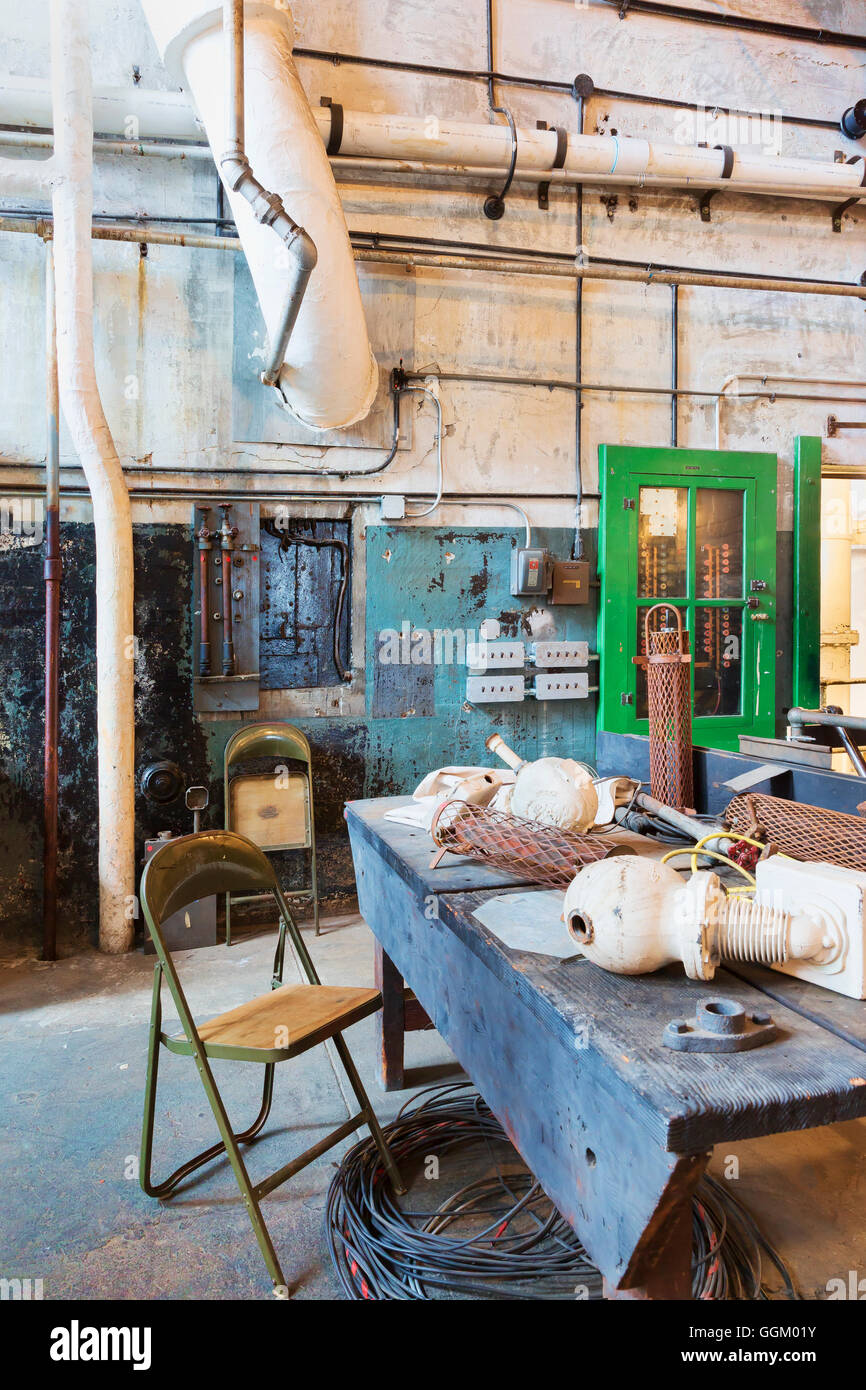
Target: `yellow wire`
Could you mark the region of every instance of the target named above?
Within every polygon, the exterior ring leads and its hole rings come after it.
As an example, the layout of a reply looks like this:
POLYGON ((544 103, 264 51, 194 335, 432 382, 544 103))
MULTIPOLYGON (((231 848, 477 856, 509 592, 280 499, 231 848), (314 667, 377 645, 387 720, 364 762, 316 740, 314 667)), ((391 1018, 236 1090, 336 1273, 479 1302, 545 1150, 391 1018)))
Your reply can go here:
MULTIPOLYGON (((726 856, 714 851, 703 848, 699 851, 705 856, 709 857, 737 870, 753 888, 757 889, 757 883, 754 877, 750 874, 740 865, 726 856)), ((679 848, 671 851, 662 858, 661 863, 666 863, 674 857, 686 855, 691 856, 693 863, 693 871, 696 871, 696 857, 699 846, 679 848)), ((711 839, 717 837, 712 835, 705 838, 711 839)))

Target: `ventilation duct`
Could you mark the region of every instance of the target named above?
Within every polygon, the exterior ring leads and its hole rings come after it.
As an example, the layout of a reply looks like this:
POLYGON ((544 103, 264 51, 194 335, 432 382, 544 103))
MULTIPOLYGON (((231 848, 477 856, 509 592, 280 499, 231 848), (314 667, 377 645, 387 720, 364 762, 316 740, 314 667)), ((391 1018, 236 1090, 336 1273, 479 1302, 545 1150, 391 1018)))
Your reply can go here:
MULTIPOLYGON (((346 223, 326 152, 292 59, 293 25, 289 9, 264 0, 244 5, 245 89, 245 153, 257 181, 280 198, 290 218, 305 229, 318 251, 318 262, 311 275, 276 385, 287 407, 307 425, 320 429, 345 427, 367 416, 378 386, 378 368, 371 351, 346 223)), ((199 0, 143 0, 143 8, 167 68, 193 99, 218 167, 226 148, 232 107, 231 88, 226 66, 221 6, 202 5, 199 0)), ((259 223, 249 201, 223 181, 270 337, 260 365, 263 369, 281 332, 287 296, 296 273, 293 258, 272 227, 259 223)))

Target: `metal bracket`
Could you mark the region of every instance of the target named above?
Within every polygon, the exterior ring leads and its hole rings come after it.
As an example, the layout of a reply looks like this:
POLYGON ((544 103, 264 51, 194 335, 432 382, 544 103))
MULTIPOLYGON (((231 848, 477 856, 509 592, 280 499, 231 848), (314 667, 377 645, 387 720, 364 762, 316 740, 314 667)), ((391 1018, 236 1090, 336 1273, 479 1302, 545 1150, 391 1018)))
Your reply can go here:
POLYGON ((320 100, 320 105, 330 110, 331 121, 329 136, 325 152, 330 156, 335 156, 339 153, 342 141, 344 124, 344 113, 342 105, 334 102, 330 97, 322 96, 320 100))
MULTIPOLYGON (((722 190, 718 189, 706 190, 699 202, 701 220, 706 223, 711 222, 711 211, 710 206, 713 199, 722 190)), ((734 166, 734 152, 731 147, 719 145, 713 148, 724 151, 724 158, 722 178, 727 180, 731 177, 734 166)))
POLYGON ((691 1052, 728 1053, 747 1051, 770 1042, 776 1038, 778 1030, 771 1016, 760 1011, 747 1016, 745 1010, 737 1001, 726 998, 716 998, 698 1004, 694 1020, 674 1019, 665 1027, 663 1038, 664 1045, 672 1049, 691 1052))
POLYGON ((827 421, 827 431, 828 437, 836 437, 839 431, 845 429, 866 429, 866 421, 847 421, 838 419, 835 415, 829 415, 827 421))
MULTIPOLYGON (((860 202, 862 198, 858 196, 847 200, 832 210, 832 225, 834 233, 842 234, 842 219, 845 213, 860 202)), ((866 158, 857 154, 846 161, 849 165, 857 162, 858 159, 864 159, 864 171, 860 186, 866 188, 866 158)))
MULTIPOLYGON (((556 126, 557 144, 552 169, 558 169, 564 166, 568 145, 568 134, 566 130, 556 126)), ((538 185, 538 206, 540 210, 548 211, 549 207, 549 199, 550 181, 544 181, 538 185)), ((537 129, 549 129, 545 121, 540 120, 536 122, 537 129)))

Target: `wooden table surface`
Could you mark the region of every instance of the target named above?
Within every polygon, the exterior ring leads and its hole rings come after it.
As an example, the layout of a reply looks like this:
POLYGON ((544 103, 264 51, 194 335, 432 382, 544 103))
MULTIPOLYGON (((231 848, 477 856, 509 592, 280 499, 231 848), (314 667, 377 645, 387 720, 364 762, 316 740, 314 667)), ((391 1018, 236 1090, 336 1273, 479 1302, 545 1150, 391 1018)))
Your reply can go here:
MULTIPOLYGON (((621 1287, 651 1286, 658 1271, 658 1210, 681 1211, 715 1144, 866 1116, 866 1005, 756 966, 720 970, 712 986, 688 980, 680 966, 640 978, 611 975, 579 956, 563 959, 510 949, 478 920, 475 910, 492 897, 526 888, 521 879, 449 855, 431 870, 432 840, 427 832, 384 820, 384 812, 404 798, 349 803, 346 810, 357 871, 362 914, 540 1180, 582 1237, 606 1276, 621 1287), (667 1022, 692 1015, 698 1002, 719 995, 738 1000, 748 1012, 771 1013, 780 1031, 776 1041, 750 1052, 727 1054, 673 1052, 662 1043, 667 1022), (590 1191, 619 1211, 620 1234, 613 1241, 583 1199, 590 1191)), ((675 1287, 668 1274, 661 1286, 675 1287)))

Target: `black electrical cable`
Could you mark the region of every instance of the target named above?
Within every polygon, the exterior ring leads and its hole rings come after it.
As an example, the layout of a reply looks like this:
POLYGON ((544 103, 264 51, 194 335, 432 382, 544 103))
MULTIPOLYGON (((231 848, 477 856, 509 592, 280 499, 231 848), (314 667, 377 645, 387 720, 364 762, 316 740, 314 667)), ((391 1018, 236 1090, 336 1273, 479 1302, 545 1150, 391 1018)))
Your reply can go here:
MULTIPOLYGON (((511 1146, 502 1127, 469 1081, 421 1090, 383 1131, 405 1179, 421 1166, 430 1177, 429 1164, 459 1149, 479 1149, 493 1170, 467 1182, 433 1209, 418 1210, 398 1204, 372 1138, 363 1140, 346 1155, 330 1186, 326 1203, 326 1229, 333 1267, 345 1295, 352 1300, 427 1300, 437 1292, 466 1297, 558 1300, 603 1297, 602 1279, 578 1239, 511 1146)), ((763 1255, 781 1274, 787 1298, 799 1297, 786 1265, 727 1186, 705 1176, 693 1204, 692 1297, 699 1299, 770 1298, 763 1276, 763 1255)))

